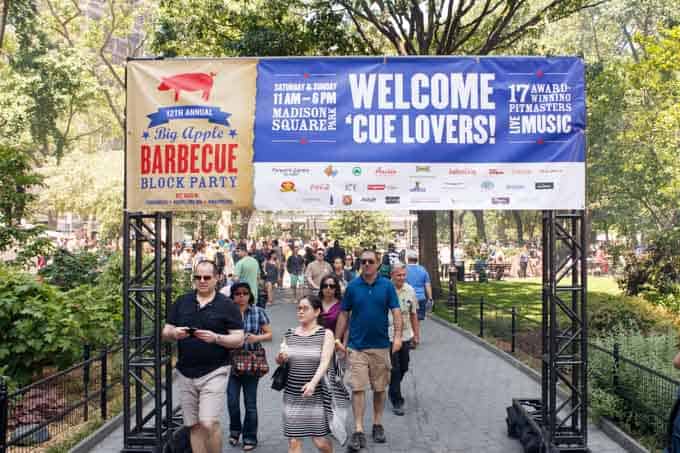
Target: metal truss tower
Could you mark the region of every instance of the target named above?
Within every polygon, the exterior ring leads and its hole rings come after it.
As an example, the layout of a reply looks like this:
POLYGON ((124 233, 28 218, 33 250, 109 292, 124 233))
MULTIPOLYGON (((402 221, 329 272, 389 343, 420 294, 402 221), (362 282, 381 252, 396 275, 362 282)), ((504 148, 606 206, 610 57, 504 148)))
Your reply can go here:
POLYGON ((143 214, 125 212, 124 217, 123 270, 123 312, 124 316, 123 337, 124 444, 121 452, 130 453, 160 452, 170 431, 172 420, 172 378, 171 345, 161 343, 161 332, 172 297, 172 213, 143 214))

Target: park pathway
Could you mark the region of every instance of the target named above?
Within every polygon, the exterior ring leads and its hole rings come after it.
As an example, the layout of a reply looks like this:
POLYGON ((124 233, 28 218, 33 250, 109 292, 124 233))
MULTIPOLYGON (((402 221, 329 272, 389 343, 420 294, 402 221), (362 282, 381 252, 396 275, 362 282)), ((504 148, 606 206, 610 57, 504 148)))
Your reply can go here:
MULTIPOLYGON (((430 320, 423 322, 423 343, 411 356, 411 367, 402 384, 406 401, 406 417, 393 416, 388 402, 384 419, 388 443, 381 445, 372 443, 369 436, 368 448, 361 452, 382 453, 519 453, 523 451, 518 441, 508 438, 506 434, 505 409, 514 397, 540 397, 540 385, 519 370, 490 352, 459 334, 430 320)), ((259 445, 256 451, 262 453, 279 453, 287 451, 287 444, 281 433, 281 394, 270 389, 270 377, 264 377, 259 387, 259 445)), ((271 314, 274 339, 266 348, 271 363, 286 328, 296 325, 294 304, 282 300, 267 310, 271 314)), ((593 453, 617 453, 626 451, 595 427, 591 427, 589 445, 593 453)), ((122 428, 119 428, 91 451, 98 453, 118 453, 122 447, 122 428)), ((365 429, 370 433, 370 410, 366 411, 365 429)), ((305 452, 316 452, 310 441, 305 441, 305 452)), ((225 443, 224 452, 242 451, 225 443)), ((228 424, 225 419, 225 440, 228 432, 228 424)), ((335 452, 345 452, 344 448, 337 446, 335 452)))

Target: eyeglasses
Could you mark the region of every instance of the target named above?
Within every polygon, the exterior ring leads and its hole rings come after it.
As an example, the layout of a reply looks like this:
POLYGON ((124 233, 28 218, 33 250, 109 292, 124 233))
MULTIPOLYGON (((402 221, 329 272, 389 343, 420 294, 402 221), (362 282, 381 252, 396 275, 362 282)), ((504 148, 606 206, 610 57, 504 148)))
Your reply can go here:
POLYGON ((234 296, 248 296, 251 294, 247 292, 236 292, 235 291, 234 296))
POLYGON ((361 262, 362 265, 373 264, 377 263, 376 262, 375 260, 369 259, 362 259, 361 262))
POLYGON ((334 284, 322 284, 321 287, 323 289, 327 288, 331 288, 333 289, 337 286, 334 284))
POLYGON ((198 281, 209 281, 214 277, 211 275, 194 275, 193 278, 198 281))

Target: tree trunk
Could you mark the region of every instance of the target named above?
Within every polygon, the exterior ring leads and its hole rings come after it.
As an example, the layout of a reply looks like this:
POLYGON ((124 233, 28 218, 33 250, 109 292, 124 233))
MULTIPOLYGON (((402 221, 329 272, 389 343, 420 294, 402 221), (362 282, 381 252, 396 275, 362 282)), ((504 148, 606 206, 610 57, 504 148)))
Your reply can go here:
POLYGON ((420 260, 420 264, 426 268, 430 276, 433 293, 434 298, 441 296, 441 284, 438 265, 437 236, 432 232, 436 232, 436 211, 418 211, 417 215, 418 235, 419 238, 418 243, 420 260))
POLYGON ((477 232, 477 237, 481 242, 486 243, 487 239, 485 228, 484 215, 484 211, 478 210, 473 210, 472 212, 475 217, 477 232))
POLYGON ((58 227, 58 213, 52 210, 48 210, 47 214, 48 218, 47 228, 50 230, 56 230, 58 227))
POLYGON ((520 211, 514 210, 513 209, 512 214, 516 224, 517 232, 517 241, 520 246, 524 244, 523 224, 521 215, 520 211))
POLYGON ((246 240, 248 237, 248 226, 254 212, 254 209, 245 209, 238 210, 240 214, 239 225, 239 240, 246 240))
POLYGON ((468 211, 462 210, 460 214, 456 220, 455 231, 455 235, 454 242, 459 243, 463 241, 464 237, 464 218, 467 212, 468 211))
POLYGON ((2 12, 0 16, 0 50, 3 46, 4 36, 5 32, 7 23, 8 13, 10 6, 10 0, 2 0, 2 12))

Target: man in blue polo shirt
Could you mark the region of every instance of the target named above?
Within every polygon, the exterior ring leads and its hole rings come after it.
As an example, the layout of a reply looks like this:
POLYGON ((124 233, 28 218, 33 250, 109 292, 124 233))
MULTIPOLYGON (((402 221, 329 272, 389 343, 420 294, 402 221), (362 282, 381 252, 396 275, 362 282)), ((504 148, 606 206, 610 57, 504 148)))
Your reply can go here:
POLYGON ((367 445, 363 427, 366 387, 370 384, 373 391, 373 423, 372 436, 375 443, 385 443, 386 439, 384 429, 381 422, 385 404, 385 393, 390 380, 391 354, 400 350, 402 345, 402 319, 399 301, 395 288, 390 280, 379 275, 378 270, 379 262, 376 251, 366 250, 362 253, 360 261, 362 270, 361 276, 351 281, 346 289, 336 327, 336 338, 343 339, 346 331, 348 319, 350 320, 348 351, 352 391, 352 403, 355 422, 355 430, 349 442, 349 450, 358 451, 367 445), (390 352, 390 340, 388 334, 388 314, 390 310, 393 316, 394 334, 395 339, 390 352))

